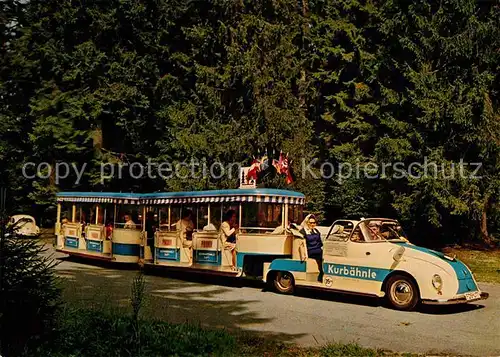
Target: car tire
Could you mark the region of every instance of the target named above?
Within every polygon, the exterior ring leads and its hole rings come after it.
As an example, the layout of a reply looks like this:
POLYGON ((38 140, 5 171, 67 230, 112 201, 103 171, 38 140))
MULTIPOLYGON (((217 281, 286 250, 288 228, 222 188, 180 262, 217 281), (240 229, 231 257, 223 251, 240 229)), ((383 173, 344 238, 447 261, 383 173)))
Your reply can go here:
POLYGON ((407 276, 403 275, 393 275, 388 279, 386 286, 386 295, 387 301, 391 307, 397 310, 407 311, 411 311, 415 308, 419 301, 419 291, 417 286, 413 280, 407 276))
POLYGON ((295 286, 294 285, 294 278, 292 273, 284 271, 278 271, 274 276, 273 283, 276 290, 278 292, 282 294, 293 294, 295 286))

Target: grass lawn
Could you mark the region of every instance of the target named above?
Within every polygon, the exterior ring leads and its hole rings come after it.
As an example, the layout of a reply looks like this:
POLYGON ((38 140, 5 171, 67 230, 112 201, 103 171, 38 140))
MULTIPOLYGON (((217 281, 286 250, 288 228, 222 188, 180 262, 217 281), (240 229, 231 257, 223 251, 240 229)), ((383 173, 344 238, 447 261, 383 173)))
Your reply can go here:
POLYGON ((59 357, 108 357, 129 356, 139 357, 182 356, 215 356, 228 357, 232 356, 301 357, 356 357, 360 356, 379 357, 415 357, 424 355, 394 353, 389 351, 368 349, 355 344, 331 344, 318 348, 304 348, 261 338, 247 334, 235 334, 222 329, 207 329, 188 324, 170 324, 166 322, 154 320, 135 320, 128 314, 80 308, 62 309, 57 330, 53 339, 34 351, 28 351, 27 355, 59 357))
POLYGON ((458 249, 449 248, 443 251, 449 255, 456 254, 456 257, 467 265, 473 272, 477 281, 480 282, 495 283, 500 284, 500 250, 484 250, 458 249))

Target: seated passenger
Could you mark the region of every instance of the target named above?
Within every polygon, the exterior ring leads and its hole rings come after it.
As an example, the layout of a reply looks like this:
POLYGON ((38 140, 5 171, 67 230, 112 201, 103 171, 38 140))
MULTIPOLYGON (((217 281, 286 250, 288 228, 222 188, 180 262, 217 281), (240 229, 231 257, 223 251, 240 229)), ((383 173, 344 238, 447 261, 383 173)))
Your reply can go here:
POLYGON ((65 234, 65 228, 67 223, 69 223, 68 219, 65 216, 61 221, 61 227, 60 234, 63 235, 65 234))
POLYGON ((127 229, 136 229, 136 225, 134 221, 132 219, 130 215, 125 215, 124 217, 125 223, 124 228, 127 229))
MULTIPOLYGON (((211 222, 209 223, 203 227, 203 231, 217 231, 217 229, 214 224, 212 224, 211 222)), ((208 215, 205 215, 204 218, 208 223, 208 215)))
POLYGON ((192 247, 192 236, 194 229, 194 224, 192 220, 192 212, 193 211, 189 210, 184 211, 181 219, 177 222, 176 227, 180 234, 181 240, 184 247, 192 247))
POLYGON ((286 231, 285 230, 281 225, 277 227, 269 234, 282 234, 286 231))
POLYGON ((108 221, 106 224, 105 229, 106 235, 106 239, 112 240, 113 226, 113 222, 109 220, 108 221))
POLYGON ((211 223, 207 224, 207 225, 203 227, 203 231, 217 231, 217 228, 211 223))
POLYGON ((228 210, 224 216, 223 221, 221 225, 221 234, 223 234, 224 244, 224 249, 229 249, 232 253, 232 269, 236 271, 236 235, 239 230, 239 228, 236 222, 236 212, 233 210, 228 210))

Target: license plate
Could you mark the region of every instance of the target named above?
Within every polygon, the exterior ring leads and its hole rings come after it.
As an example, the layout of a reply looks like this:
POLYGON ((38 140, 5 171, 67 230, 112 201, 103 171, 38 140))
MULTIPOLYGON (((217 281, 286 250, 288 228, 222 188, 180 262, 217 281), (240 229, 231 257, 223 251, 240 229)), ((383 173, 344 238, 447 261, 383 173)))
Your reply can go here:
POLYGON ((476 291, 477 292, 473 292, 465 293, 466 300, 468 301, 476 299, 480 299, 480 292, 476 291))

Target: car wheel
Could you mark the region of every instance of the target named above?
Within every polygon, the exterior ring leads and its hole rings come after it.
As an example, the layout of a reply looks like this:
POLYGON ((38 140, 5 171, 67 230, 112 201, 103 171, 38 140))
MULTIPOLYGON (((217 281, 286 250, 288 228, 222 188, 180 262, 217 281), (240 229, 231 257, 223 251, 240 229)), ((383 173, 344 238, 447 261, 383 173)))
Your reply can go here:
POLYGON ((293 276, 290 272, 280 271, 275 274, 274 279, 274 286, 276 290, 280 293, 285 294, 292 294, 294 290, 294 280, 293 276))
POLYGON ((392 307, 398 310, 402 310, 407 311, 413 310, 417 304, 419 300, 419 294, 418 289, 416 285, 413 280, 406 276, 402 275, 394 275, 387 280, 386 291, 386 296, 389 303, 392 307))

